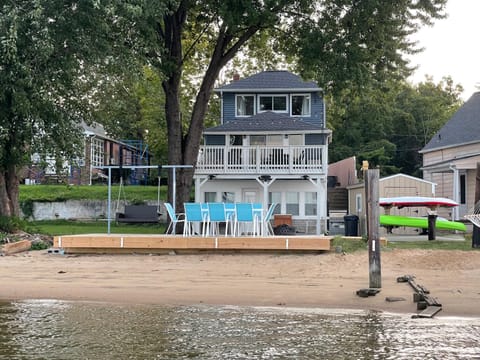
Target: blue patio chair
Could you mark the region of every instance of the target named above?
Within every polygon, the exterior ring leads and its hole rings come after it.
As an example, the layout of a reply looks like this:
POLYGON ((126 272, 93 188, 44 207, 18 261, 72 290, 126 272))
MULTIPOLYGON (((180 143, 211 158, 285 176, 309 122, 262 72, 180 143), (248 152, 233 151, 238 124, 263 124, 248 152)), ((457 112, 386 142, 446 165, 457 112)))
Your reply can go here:
POLYGON ((195 225, 200 225, 201 222, 202 228, 201 235, 204 236, 206 235, 207 221, 207 214, 204 212, 200 203, 184 203, 185 217, 184 236, 190 236, 195 234, 195 225))
POLYGON ((263 216, 264 214, 263 207, 262 203, 252 203, 252 208, 255 224, 255 229, 256 227, 258 233, 263 235, 263 229, 261 226, 263 222, 263 216))
POLYGON ((273 217, 274 213, 275 210, 278 204, 279 203, 272 203, 268 209, 264 219, 263 221, 263 225, 267 235, 270 236, 274 235, 273 227, 272 226, 271 221, 273 217))
MULTIPOLYGON (((218 235, 219 231, 219 224, 222 222, 226 222, 226 218, 225 207, 224 203, 208 203, 208 219, 210 226, 210 231, 211 235, 218 235)), ((227 226, 226 228, 225 237, 227 234, 227 226)))
POLYGON ((164 205, 167 211, 170 221, 169 225, 166 231, 166 235, 167 233, 168 235, 170 230, 170 234, 176 234, 176 227, 177 223, 185 223, 185 215, 184 213, 180 213, 176 214, 171 204, 169 203, 164 203, 164 205))
POLYGON ((236 223, 237 223, 236 227, 239 235, 241 234, 240 227, 240 225, 252 225, 253 229, 253 233, 254 237, 256 234, 255 217, 253 211, 253 207, 251 203, 237 203, 236 206, 236 223))
POLYGON ((230 231, 233 236, 235 236, 236 232, 236 224, 235 220, 236 214, 236 208, 235 203, 225 203, 225 207, 226 227, 226 236, 228 233, 228 228, 230 225, 230 231))

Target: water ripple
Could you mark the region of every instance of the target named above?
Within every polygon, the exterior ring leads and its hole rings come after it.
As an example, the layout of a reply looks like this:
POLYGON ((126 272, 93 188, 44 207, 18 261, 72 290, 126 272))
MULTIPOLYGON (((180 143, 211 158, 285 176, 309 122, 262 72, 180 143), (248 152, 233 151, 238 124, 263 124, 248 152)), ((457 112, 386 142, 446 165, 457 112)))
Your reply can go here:
POLYGON ((219 306, 168 307, 164 306, 126 306, 110 304, 52 301, 26 301, 0 304, 0 359, 189 359, 480 359, 480 318, 457 318, 411 319, 410 316, 369 311, 343 311, 312 309, 219 306))

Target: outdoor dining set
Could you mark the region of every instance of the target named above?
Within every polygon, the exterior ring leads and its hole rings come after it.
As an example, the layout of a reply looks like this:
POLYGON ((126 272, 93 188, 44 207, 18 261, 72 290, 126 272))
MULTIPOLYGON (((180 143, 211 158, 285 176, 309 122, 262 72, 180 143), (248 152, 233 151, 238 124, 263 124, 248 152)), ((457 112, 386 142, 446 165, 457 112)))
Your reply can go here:
POLYGON ((215 202, 201 203, 192 202, 188 203, 184 203, 184 213, 175 213, 173 206, 169 203, 164 204, 171 221, 167 230, 167 234, 176 234, 176 224, 183 223, 183 236, 240 236, 244 235, 259 236, 269 236, 273 235, 273 229, 271 223, 274 211, 277 205, 276 203, 271 204, 268 209, 264 209, 262 203, 225 203, 215 202), (222 228, 222 234, 219 232, 222 228))

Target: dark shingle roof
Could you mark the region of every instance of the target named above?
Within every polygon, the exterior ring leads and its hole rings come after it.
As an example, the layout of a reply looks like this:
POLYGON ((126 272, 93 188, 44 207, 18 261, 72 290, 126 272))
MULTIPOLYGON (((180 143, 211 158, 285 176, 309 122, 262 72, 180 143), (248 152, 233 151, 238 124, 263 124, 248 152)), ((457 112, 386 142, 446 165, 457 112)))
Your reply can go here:
POLYGON ((471 143, 480 142, 480 119, 480 92, 476 92, 467 101, 433 137, 420 152, 421 153, 437 149, 450 147, 458 145, 471 143))
POLYGON ((305 82, 298 76, 287 71, 281 71, 264 71, 244 79, 237 80, 214 90, 218 92, 259 91, 287 91, 285 90, 296 91, 300 90, 305 91, 322 91, 314 81, 305 82))
POLYGON ((292 118, 285 115, 272 112, 262 112, 250 117, 229 121, 224 124, 218 126, 205 129, 204 133, 221 132, 262 132, 266 131, 271 132, 296 131, 321 131, 325 130, 322 127, 308 123, 297 118, 292 118))

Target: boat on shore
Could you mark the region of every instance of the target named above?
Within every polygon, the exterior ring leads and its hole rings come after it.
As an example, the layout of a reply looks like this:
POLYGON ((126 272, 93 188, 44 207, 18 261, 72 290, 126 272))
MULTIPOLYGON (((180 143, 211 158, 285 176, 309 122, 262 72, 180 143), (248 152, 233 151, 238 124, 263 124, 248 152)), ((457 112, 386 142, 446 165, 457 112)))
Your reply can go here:
MULTIPOLYGON (((409 216, 389 215, 380 215, 380 224, 384 226, 407 227, 412 227, 417 228, 428 229, 428 217, 413 217, 409 216)), ((435 224, 436 229, 443 230, 449 230, 466 231, 466 226, 463 222, 451 221, 441 217, 437 217, 435 224)))

